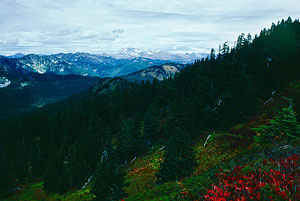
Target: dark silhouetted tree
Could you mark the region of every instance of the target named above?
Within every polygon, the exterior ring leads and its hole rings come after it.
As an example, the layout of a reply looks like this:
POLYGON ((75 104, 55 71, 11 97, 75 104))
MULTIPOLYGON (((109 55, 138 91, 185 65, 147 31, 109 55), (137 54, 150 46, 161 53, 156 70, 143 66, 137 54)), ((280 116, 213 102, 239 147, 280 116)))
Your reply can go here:
POLYGON ((167 146, 163 156, 164 160, 160 165, 160 170, 156 175, 158 183, 163 183, 169 181, 181 179, 185 177, 190 175, 194 170, 197 164, 195 160, 194 155, 193 149, 190 144, 190 139, 189 135, 178 129, 176 129, 174 134, 170 140, 167 146))

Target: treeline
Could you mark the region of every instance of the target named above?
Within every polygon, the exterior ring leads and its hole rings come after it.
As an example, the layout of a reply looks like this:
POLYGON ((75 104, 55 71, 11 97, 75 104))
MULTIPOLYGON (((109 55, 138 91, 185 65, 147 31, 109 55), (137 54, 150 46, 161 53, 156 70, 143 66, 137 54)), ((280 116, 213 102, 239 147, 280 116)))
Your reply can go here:
MULTIPOLYGON (((246 121, 257 113, 259 106, 272 95, 272 91, 277 91, 287 86, 291 81, 299 79, 300 71, 300 25, 299 20, 292 21, 289 17, 268 29, 262 30, 259 36, 242 35, 238 37, 235 47, 231 48, 225 43, 217 52, 212 49, 210 56, 187 67, 174 77, 160 82, 156 80, 139 84, 128 82, 119 78, 111 79, 111 84, 115 83, 111 90, 97 90, 80 102, 69 104, 61 109, 43 110, 27 115, 21 118, 8 120, 0 124, 0 191, 3 196, 8 193, 19 183, 29 182, 42 177, 44 183, 44 189, 49 192, 57 192, 62 193, 73 187, 81 188, 91 175, 95 175, 94 193, 98 195, 98 200, 112 199, 117 200, 125 195, 122 189, 124 174, 122 170, 129 161, 145 152, 157 143, 183 145, 201 134, 203 130, 222 130, 227 129, 236 124, 246 121), (107 188, 101 188, 101 181, 105 182, 107 188)), ((166 162, 157 176, 159 183, 184 177, 193 171, 184 165, 196 166, 192 161, 182 162, 183 154, 193 154, 188 148, 180 149, 170 145, 165 154, 166 162), (174 169, 173 157, 178 158, 177 165, 184 167, 174 169)), ((106 80, 102 80, 97 86, 105 86, 106 80)))

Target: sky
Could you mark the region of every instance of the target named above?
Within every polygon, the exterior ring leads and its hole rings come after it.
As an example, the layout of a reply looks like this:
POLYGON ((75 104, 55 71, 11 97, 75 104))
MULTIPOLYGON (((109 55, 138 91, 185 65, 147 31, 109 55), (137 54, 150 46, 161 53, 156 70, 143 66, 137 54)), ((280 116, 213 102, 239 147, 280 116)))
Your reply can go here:
POLYGON ((19 52, 26 54, 32 53, 41 54, 49 54, 65 52, 114 53, 124 48, 136 48, 144 50, 156 50, 185 53, 206 53, 227 41, 232 45, 241 33, 250 33, 254 35, 259 33, 261 29, 270 27, 274 23, 289 16, 293 19, 300 18, 300 0, 0 0, 0 55, 9 55, 19 52))

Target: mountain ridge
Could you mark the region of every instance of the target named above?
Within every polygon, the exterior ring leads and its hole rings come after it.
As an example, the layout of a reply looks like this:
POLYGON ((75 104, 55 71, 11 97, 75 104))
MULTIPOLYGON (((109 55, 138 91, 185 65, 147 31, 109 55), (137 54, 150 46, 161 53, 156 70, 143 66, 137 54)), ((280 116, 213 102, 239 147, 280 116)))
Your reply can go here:
POLYGON ((18 60, 5 57, 0 57, 0 119, 27 113, 33 110, 47 104, 56 102, 85 90, 97 83, 100 78, 94 77, 85 77, 78 75, 71 75, 41 74, 29 71, 21 67, 21 65, 18 60))
POLYGON ((10 62, 15 62, 17 66, 21 67, 30 72, 36 72, 42 74, 46 73, 49 74, 61 74, 59 75, 75 74, 85 76, 110 77, 122 76, 147 68, 151 66, 160 65, 167 63, 175 63, 184 64, 193 62, 197 59, 203 58, 205 54, 173 54, 161 51, 149 51, 147 52, 132 48, 128 48, 120 53, 114 54, 92 54, 84 52, 68 53, 61 53, 46 55, 42 55, 32 54, 24 55, 20 53, 8 57, 2 56, 1 59, 6 58, 11 59, 10 62))
POLYGON ((140 70, 129 74, 128 75, 120 76, 123 78, 129 81, 136 81, 140 83, 140 82, 149 80, 151 82, 155 79, 159 80, 157 81, 162 81, 162 80, 170 77, 174 77, 175 74, 180 72, 184 67, 186 65, 180 64, 170 64, 166 63, 168 64, 158 65, 152 66, 145 69, 140 70))

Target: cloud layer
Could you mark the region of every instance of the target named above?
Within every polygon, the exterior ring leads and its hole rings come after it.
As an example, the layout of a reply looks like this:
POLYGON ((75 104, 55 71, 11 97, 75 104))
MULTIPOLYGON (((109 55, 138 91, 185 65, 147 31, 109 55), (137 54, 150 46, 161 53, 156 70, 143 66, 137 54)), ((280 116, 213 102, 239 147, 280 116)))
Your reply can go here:
POLYGON ((265 27, 269 27, 272 23, 287 17, 300 18, 300 0, 268 0, 264 1, 258 0, 242 0, 238 1, 232 0, 217 1, 205 0, 175 0, 171 1, 161 0, 87 0, 83 1, 79 0, 0 0, 0 54, 8 55, 18 52, 47 54, 61 52, 89 52, 93 53, 114 52, 122 48, 132 47, 147 50, 159 50, 185 52, 208 52, 212 47, 216 48, 227 40, 232 44, 240 33, 248 33, 255 34, 265 27))

